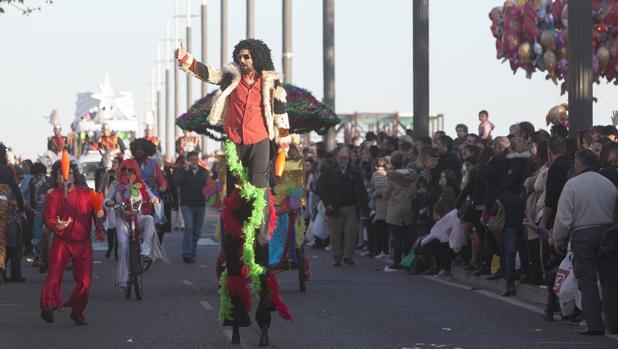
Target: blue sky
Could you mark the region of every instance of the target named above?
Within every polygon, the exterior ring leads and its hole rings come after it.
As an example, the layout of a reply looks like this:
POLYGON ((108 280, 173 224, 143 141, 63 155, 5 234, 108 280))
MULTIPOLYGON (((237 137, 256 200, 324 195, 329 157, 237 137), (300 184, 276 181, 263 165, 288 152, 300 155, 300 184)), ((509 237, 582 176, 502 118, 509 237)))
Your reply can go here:
MULTIPOLYGON (((166 18, 172 14, 173 1, 169 0, 59 0, 28 17, 10 9, 0 17, 0 101, 0 140, 13 147, 17 153, 32 157, 44 151, 51 128, 43 118, 54 108, 58 110, 66 131, 73 118, 77 92, 95 91, 107 71, 117 89, 135 92, 137 111, 141 111, 156 56, 156 42, 165 36, 166 18)), ((494 43, 487 14, 492 7, 503 2, 498 0, 455 1, 449 0, 431 0, 430 5, 430 109, 432 113, 444 113, 446 131, 453 133, 455 124, 462 122, 475 129, 478 124, 477 111, 488 109, 499 134, 507 132, 509 124, 528 119, 538 127, 544 127, 544 117, 551 107, 568 99, 559 95, 559 88, 538 73, 529 81, 521 72, 514 76, 508 66, 496 60, 494 43)), ((357 112, 412 112, 412 0, 335 0, 336 111, 342 113, 357 112)), ((293 55, 294 83, 312 91, 318 98, 322 98, 322 0, 293 0, 293 55)), ((281 0, 256 0, 256 35, 270 45, 277 70, 281 65, 281 0)), ((607 123, 618 99, 618 87, 604 83, 593 90, 599 101, 595 106, 595 123, 607 123)), ((229 0, 229 51, 245 34, 245 0, 229 0)), ((219 67, 219 0, 207 1, 209 10, 209 63, 219 67)), ((194 51, 199 52, 198 19, 194 19, 194 51)), ((191 0, 192 13, 197 13, 202 1, 191 0)), ((179 20, 179 35, 184 36, 186 21, 179 20)), ((186 1, 179 0, 179 11, 186 14, 186 1)), ((194 83, 194 99, 199 97, 199 83, 194 83)), ((35 5, 43 0, 29 0, 35 5)))

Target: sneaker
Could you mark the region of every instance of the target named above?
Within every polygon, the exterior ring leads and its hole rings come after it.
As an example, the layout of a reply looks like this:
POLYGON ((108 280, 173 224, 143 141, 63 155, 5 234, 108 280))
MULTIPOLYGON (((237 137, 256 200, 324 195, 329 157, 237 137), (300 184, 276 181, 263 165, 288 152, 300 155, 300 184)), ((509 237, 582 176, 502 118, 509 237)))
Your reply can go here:
POLYGON ((379 254, 374 257, 374 258, 379 260, 383 258, 384 258, 385 254, 382 252, 379 253, 379 254))
POLYGON ((366 256, 369 256, 371 253, 368 251, 363 251, 359 254, 364 257, 366 256))
POLYGON ((492 276, 486 278, 486 280, 492 281, 501 279, 505 276, 503 275, 505 274, 498 273, 491 275, 492 276))
POLYGON ((438 274, 439 277, 450 277, 451 275, 451 274, 448 270, 444 269, 442 269, 438 274))
POLYGON ((329 251, 331 250, 331 246, 329 245, 325 247, 324 250, 329 251))
POLYGON ((83 315, 76 315, 75 313, 71 312, 70 317, 75 323, 76 325, 80 326, 84 326, 88 325, 83 315))
POLYGON ((399 270, 400 269, 392 268, 391 267, 387 265, 387 266, 384 267, 384 272, 395 272, 399 270))

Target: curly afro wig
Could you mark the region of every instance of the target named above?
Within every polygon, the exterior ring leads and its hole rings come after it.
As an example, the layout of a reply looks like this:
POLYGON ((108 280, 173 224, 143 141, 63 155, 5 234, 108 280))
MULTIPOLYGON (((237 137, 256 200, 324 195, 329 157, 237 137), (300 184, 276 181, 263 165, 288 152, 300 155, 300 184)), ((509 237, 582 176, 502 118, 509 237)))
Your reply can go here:
POLYGON ((130 150, 134 157, 138 148, 142 148, 144 152, 146 157, 149 157, 155 155, 156 151, 156 146, 145 138, 140 138, 133 140, 130 144, 130 150))
POLYGON ((254 64, 254 68, 259 74, 263 71, 270 71, 274 70, 274 65, 272 61, 271 55, 271 51, 268 47, 263 41, 255 39, 246 39, 239 42, 234 48, 233 54, 233 58, 235 63, 240 64, 238 57, 239 54, 242 49, 248 49, 251 55, 254 64))
POLYGON ((7 153, 7 147, 2 143, 0 143, 0 165, 6 165, 8 164, 7 153))

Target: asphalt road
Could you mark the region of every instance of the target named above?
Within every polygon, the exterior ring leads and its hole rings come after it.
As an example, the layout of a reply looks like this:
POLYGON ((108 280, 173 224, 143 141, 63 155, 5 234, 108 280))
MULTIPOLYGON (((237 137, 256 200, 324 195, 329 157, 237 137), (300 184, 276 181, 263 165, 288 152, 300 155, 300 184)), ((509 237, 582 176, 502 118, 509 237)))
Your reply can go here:
MULTIPOLYGON (((312 280, 308 283, 306 293, 299 292, 296 272, 290 271, 279 273, 283 298, 290 308, 295 322, 289 323, 274 315, 270 334, 271 348, 565 348, 618 348, 618 339, 608 337, 583 337, 578 334, 579 327, 560 322, 548 323, 531 307, 516 300, 508 303, 488 292, 471 291, 444 280, 383 271, 384 262, 357 256, 355 266, 332 267, 328 251, 306 249, 310 259, 312 280)), ((95 251, 94 277, 90 301, 85 313, 90 326, 78 327, 69 319, 69 309, 56 313, 56 322, 48 325, 39 316, 38 299, 44 276, 26 263, 24 267, 27 282, 20 284, 7 283, 0 288, 0 348, 174 348, 210 348, 257 347, 259 336, 257 325, 241 330, 242 346, 233 346, 228 343, 232 332, 220 326, 217 319, 218 299, 214 267, 218 246, 211 244, 212 224, 216 216, 211 212, 196 264, 183 264, 180 253, 181 233, 167 234, 164 243, 170 261, 157 263, 144 276, 144 301, 126 300, 121 291, 112 284, 116 261, 105 258, 102 251, 95 251)), ((73 286, 70 273, 65 274, 65 300, 73 286)))

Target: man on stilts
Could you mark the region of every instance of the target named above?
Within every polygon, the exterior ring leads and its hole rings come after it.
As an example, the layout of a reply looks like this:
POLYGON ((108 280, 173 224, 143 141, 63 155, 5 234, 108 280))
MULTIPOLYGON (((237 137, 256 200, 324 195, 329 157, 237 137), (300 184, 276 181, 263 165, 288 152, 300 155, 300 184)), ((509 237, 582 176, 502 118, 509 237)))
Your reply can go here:
POLYGON ((221 86, 218 94, 213 100, 208 122, 212 125, 221 125, 228 139, 225 151, 228 164, 236 185, 228 185, 229 189, 236 188, 229 193, 223 207, 222 250, 220 283, 221 309, 220 318, 225 326, 233 326, 232 344, 240 343, 239 327, 250 326, 251 321, 247 313, 251 304, 251 293, 260 297, 256 313, 256 320, 261 331, 260 346, 268 346, 268 331, 271 320, 271 312, 277 309, 282 317, 291 320, 287 307, 280 300, 276 278, 269 268, 269 236, 275 216, 270 197, 270 163, 275 154, 275 145, 279 145, 279 151, 285 151, 290 143, 288 117, 286 113, 286 94, 281 83, 281 76, 274 71, 270 50, 261 40, 247 39, 236 44, 233 54, 233 62, 225 65, 221 70, 215 69, 196 60, 181 47, 176 54, 181 69, 203 81, 221 86), (246 244, 252 248, 242 248, 246 244))
MULTIPOLYGON (((61 165, 61 161, 57 161, 52 167, 52 177, 55 181, 56 188, 48 192, 45 202, 44 213, 44 222, 46 226, 54 235, 48 256, 48 274, 42 289, 40 298, 41 316, 48 323, 54 322, 54 310, 63 307, 71 307, 71 318, 78 326, 87 325, 83 312, 88 302, 89 290, 92 277, 92 242, 90 236, 93 219, 105 217, 102 207, 95 212, 91 196, 91 190, 87 187, 78 186, 75 181, 79 176, 78 168, 75 164, 68 166, 68 159, 66 164, 61 165), (76 285, 68 301, 62 304, 62 282, 64 270, 69 259, 73 262, 73 275, 76 285)), ((97 238, 102 239, 103 232, 100 224, 97 224, 97 238)))

